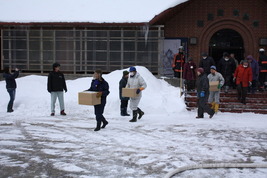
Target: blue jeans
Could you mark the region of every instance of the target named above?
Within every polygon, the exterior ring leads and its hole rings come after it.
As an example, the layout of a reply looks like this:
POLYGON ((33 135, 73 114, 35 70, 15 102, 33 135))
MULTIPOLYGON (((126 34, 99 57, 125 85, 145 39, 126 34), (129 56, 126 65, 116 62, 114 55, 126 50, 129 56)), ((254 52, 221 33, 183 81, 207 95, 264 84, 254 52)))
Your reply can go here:
POLYGON ((16 89, 17 88, 8 88, 7 91, 8 92, 10 96, 10 100, 8 104, 7 111, 8 112, 12 112, 13 110, 13 104, 15 99, 16 89))
POLYGON ((51 113, 55 113, 55 107, 56 99, 58 98, 60 106, 60 111, 61 111, 65 109, 64 106, 64 100, 63 91, 60 91, 56 92, 51 92, 51 113))

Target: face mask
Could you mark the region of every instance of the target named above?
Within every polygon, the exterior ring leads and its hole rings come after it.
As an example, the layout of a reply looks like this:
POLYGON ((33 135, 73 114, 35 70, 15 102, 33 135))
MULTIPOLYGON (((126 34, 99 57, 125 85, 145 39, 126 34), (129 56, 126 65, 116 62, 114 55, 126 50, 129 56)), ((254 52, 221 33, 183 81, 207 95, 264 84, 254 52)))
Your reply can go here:
POLYGON ((206 59, 208 57, 203 57, 203 59, 206 59))
POLYGON ((245 68, 249 67, 247 65, 243 65, 244 69, 245 68))
POLYGON ((134 72, 130 72, 130 76, 132 77, 136 74, 134 72))
POLYGON ((229 59, 230 58, 225 58, 225 61, 228 61, 229 59))

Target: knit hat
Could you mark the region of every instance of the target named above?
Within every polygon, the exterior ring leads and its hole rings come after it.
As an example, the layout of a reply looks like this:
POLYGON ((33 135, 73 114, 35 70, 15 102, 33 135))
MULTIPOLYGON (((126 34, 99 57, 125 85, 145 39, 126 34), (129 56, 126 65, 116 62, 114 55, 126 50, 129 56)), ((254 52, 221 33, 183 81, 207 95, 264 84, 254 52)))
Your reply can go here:
POLYGON ((200 55, 203 57, 207 57, 208 56, 206 52, 204 52, 200 55))
POLYGON ((60 67, 60 64, 56 62, 56 63, 53 64, 53 69, 57 68, 55 67, 60 67))
POLYGON ((129 72, 125 70, 124 72, 123 70, 123 76, 125 76, 129 74, 129 72))
POLYGON ((129 72, 135 72, 136 70, 136 68, 132 66, 131 68, 130 66, 129 72))
POLYGON ((223 57, 229 57, 230 56, 228 52, 224 52, 223 55, 223 57))
POLYGON ((204 73, 204 69, 202 68, 198 68, 197 71, 198 72, 202 74, 204 73))
POLYGON ((214 65, 209 68, 215 70, 216 70, 216 65, 215 67, 214 65))

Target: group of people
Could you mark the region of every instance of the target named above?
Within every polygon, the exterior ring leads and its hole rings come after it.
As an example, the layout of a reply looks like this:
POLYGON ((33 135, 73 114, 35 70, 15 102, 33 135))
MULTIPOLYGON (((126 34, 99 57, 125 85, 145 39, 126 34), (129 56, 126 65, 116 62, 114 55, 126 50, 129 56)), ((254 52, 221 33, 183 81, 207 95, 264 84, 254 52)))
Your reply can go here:
MULTIPOLYGON (((130 67, 129 71, 123 71, 123 76, 119 83, 119 92, 121 103, 121 116, 130 116, 127 112, 128 101, 130 100, 130 107, 133 112, 131 122, 136 122, 138 117, 140 120, 144 114, 144 113, 138 106, 142 96, 142 92, 146 87, 146 83, 139 73, 137 71, 135 67, 130 67), (122 88, 132 88, 136 90, 137 97, 128 98, 122 96, 122 88)), ((47 83, 47 89, 51 96, 51 116, 55 116, 55 103, 58 98, 60 109, 60 115, 66 116, 64 102, 64 91, 67 92, 67 87, 64 75, 60 70, 60 64, 56 62, 52 66, 53 70, 49 73, 47 83)), ((106 105, 107 97, 110 93, 109 89, 109 85, 107 81, 102 77, 102 70, 95 70, 92 81, 90 87, 87 91, 93 91, 97 92, 97 97, 102 99, 100 105, 94 105, 94 115, 95 113, 97 123, 94 131, 98 131, 102 128, 105 128, 108 124, 108 122, 103 115, 105 106, 106 105)), ((19 69, 16 68, 14 73, 12 73, 10 67, 5 67, 3 76, 6 81, 6 87, 8 92, 10 96, 10 100, 7 107, 7 112, 13 112, 13 104, 15 99, 16 87, 17 87, 15 79, 19 76, 19 69)))
POLYGON ((248 92, 255 93, 257 90, 262 91, 267 89, 267 57, 263 48, 259 49, 259 60, 254 59, 252 55, 248 55, 244 60, 241 60, 240 65, 235 58, 234 54, 230 54, 226 52, 223 53, 223 57, 219 60, 216 67, 215 61, 206 53, 202 53, 198 68, 190 56, 186 62, 185 60, 182 48, 178 48, 179 51, 174 57, 173 63, 174 77, 180 77, 184 79, 184 83, 186 87, 187 91, 193 91, 197 88, 198 104, 198 114, 197 118, 202 118, 204 111, 210 114, 210 118, 213 117, 214 113, 218 112, 219 104, 220 89, 223 88, 225 93, 228 93, 230 88, 237 88, 237 98, 241 103, 246 104, 246 97, 248 92), (214 81, 218 81, 218 91, 209 91, 209 83, 214 81), (180 75, 177 75, 177 68, 179 68, 180 75), (211 106, 211 108, 209 107, 208 102, 211 106))

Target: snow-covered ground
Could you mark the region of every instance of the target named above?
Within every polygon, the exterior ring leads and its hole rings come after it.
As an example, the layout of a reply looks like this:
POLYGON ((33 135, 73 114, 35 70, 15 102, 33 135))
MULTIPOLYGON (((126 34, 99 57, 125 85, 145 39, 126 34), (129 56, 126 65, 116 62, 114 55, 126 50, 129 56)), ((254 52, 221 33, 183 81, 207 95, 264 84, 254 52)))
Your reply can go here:
MULTIPOLYGON (((168 172, 182 166, 205 163, 267 163, 267 129, 266 115, 248 113, 244 114, 219 113, 209 120, 207 114, 205 119, 195 120, 196 111, 187 112, 183 99, 179 95, 179 89, 169 85, 163 80, 155 78, 145 67, 136 67, 149 86, 144 90, 140 106, 145 113, 142 119, 135 123, 129 123, 130 117, 121 117, 119 110, 118 84, 123 70, 116 71, 104 76, 110 86, 110 92, 104 114, 109 122, 106 128, 96 132, 92 131, 96 125, 93 106, 78 105, 78 92, 89 88, 92 78, 88 77, 67 81, 68 92, 65 94, 66 116, 60 116, 58 102, 56 106, 57 111, 56 116, 50 117, 50 95, 46 89, 47 77, 30 75, 16 79, 18 87, 13 113, 6 113, 6 108, 9 97, 6 91, 4 81, 0 81, 0 90, 1 94, 0 103, 0 167, 1 177, 108 177, 112 178, 131 177, 161 178, 168 172)), ((186 171, 178 175, 182 177, 253 177, 262 178, 267 177, 267 169, 203 169, 199 170, 186 171)))

